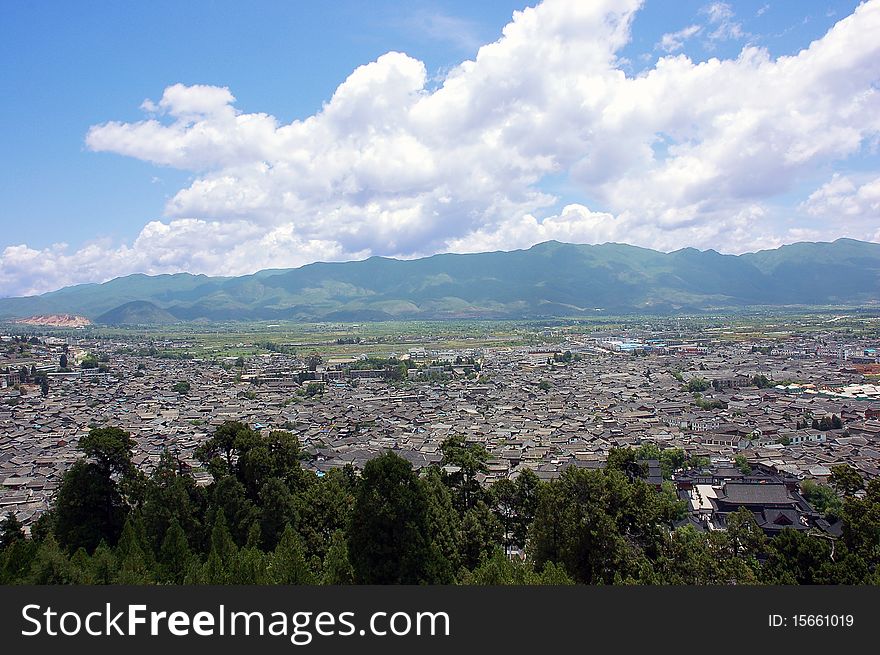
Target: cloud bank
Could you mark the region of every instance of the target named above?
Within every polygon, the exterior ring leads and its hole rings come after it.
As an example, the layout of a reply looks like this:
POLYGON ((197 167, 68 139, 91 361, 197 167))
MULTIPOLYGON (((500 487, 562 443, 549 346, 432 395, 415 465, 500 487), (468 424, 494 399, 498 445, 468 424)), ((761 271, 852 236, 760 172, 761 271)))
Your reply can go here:
MULTIPOLYGON (((158 100, 143 102, 144 119, 134 123, 107 122, 88 129, 86 147, 192 172, 195 179, 171 198, 161 219, 151 220, 131 244, 95 243, 74 251, 62 243, 40 251, 21 244, 4 248, 0 262, 0 287, 9 295, 36 293, 76 282, 104 280, 132 272, 196 272, 239 275, 262 268, 295 266, 318 260, 359 259, 373 254, 410 257, 442 252, 526 247, 548 239, 587 243, 620 241, 667 250, 691 246, 735 252, 775 246, 802 237, 880 239, 876 180, 857 183, 832 172, 837 164, 877 146, 880 128, 880 0, 866 2, 798 54, 774 59, 763 49, 747 45, 735 59, 694 62, 682 53, 673 37, 654 67, 634 78, 625 74, 616 55, 628 43, 640 0, 551 0, 515 13, 499 39, 447 73, 439 85, 429 84, 425 64, 403 53, 390 52, 354 70, 316 114, 284 125, 271 115, 238 111, 232 89, 171 84, 158 100), (782 211, 775 201, 827 168, 827 183, 782 211), (563 181, 566 193, 554 192, 549 181, 563 181)), ((727 5, 716 2, 705 10, 719 40, 739 29, 727 5)))

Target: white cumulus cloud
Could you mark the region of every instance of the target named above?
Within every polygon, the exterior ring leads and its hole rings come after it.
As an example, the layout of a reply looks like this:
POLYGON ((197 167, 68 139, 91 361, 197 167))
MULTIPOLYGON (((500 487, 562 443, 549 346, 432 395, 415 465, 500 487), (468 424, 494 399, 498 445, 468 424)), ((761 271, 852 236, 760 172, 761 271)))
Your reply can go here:
POLYGON ((663 34, 657 47, 665 52, 670 53, 675 52, 682 49, 687 40, 699 34, 704 29, 699 25, 690 25, 676 32, 668 33, 663 34))
MULTIPOLYGON (((265 113, 242 113, 231 89, 207 86, 169 85, 158 100, 145 100, 143 121, 95 124, 86 135, 87 148, 193 172, 194 179, 170 197, 163 216, 146 224, 134 242, 116 245, 97 241, 77 251, 60 244, 40 251, 18 244, 1 251, 0 286, 7 296, 46 290, 74 282, 97 281, 134 271, 242 274, 262 268, 381 255, 409 257, 441 252, 523 247, 548 239, 584 242, 621 241, 669 250, 687 245, 735 252, 777 245, 807 233, 822 236, 863 225, 859 216, 844 213, 833 229, 811 224, 810 230, 783 219, 773 202, 825 167, 858 155, 880 135, 880 0, 866 2, 798 54, 774 59, 761 48, 745 47, 737 58, 693 61, 683 54, 668 54, 639 77, 627 76, 618 54, 627 43, 641 0, 551 0, 516 13, 499 38, 431 84, 423 63, 403 53, 390 52, 354 70, 316 114, 286 124, 265 113), (562 180, 571 197, 548 191, 547 179, 562 180)), ((733 37, 735 21, 729 6, 717 2, 706 9, 707 23, 733 37)), ((811 200, 791 209, 813 219, 811 200)))
POLYGON ((870 240, 880 241, 880 176, 860 183, 847 176, 835 173, 830 180, 808 196, 801 206, 808 214, 819 219, 828 229, 833 230, 838 226, 845 226, 845 232, 839 235, 870 240))

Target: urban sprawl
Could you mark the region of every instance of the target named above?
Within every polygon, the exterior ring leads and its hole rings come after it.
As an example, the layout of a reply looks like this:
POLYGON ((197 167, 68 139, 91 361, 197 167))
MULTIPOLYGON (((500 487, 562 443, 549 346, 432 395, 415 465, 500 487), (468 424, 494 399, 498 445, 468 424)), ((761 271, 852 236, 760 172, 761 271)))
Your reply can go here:
POLYGON ((372 458, 391 449, 418 470, 441 462, 440 444, 456 434, 485 447, 489 454, 486 470, 477 477, 483 486, 531 470, 542 480, 557 479, 567 467, 602 468, 611 448, 642 448, 642 453, 681 449, 688 465, 665 477, 658 460, 644 461, 643 476, 659 487, 667 477, 688 505, 687 522, 700 530, 724 529, 727 514, 745 506, 768 535, 789 528, 834 534, 840 530, 811 507, 802 493, 804 481, 827 482, 835 465, 848 464, 868 480, 880 475, 880 374, 877 343, 833 331, 730 341, 702 329, 690 334, 647 327, 639 329, 544 332, 529 346, 495 346, 488 340, 468 348, 436 349, 430 344, 377 355, 375 347, 352 340, 339 356, 288 343, 248 356, 204 358, 187 354, 192 344, 186 338, 102 337, 75 334, 6 332, 0 343, 0 514, 12 513, 27 528, 49 507, 66 469, 81 456, 77 442, 95 426, 115 426, 130 432, 136 443, 134 464, 148 472, 168 450, 204 485, 212 480, 193 453, 224 421, 240 421, 257 430, 286 430, 296 434, 307 456, 304 467, 319 474, 350 464, 359 470, 372 458))

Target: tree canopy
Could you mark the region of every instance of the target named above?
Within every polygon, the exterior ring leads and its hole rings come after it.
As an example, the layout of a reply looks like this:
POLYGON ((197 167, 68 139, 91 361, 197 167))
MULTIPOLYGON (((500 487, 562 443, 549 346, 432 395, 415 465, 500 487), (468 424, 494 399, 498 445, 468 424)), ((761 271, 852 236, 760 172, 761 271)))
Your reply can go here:
POLYGON ((525 466, 512 478, 486 483, 486 449, 459 436, 442 442, 440 464, 415 470, 408 460, 391 450, 367 462, 360 475, 351 465, 319 474, 303 467, 300 441, 288 431, 259 431, 239 421, 219 425, 198 449, 199 459, 214 478, 208 485, 198 484, 188 466, 166 451, 148 475, 132 466, 132 436, 116 427, 97 427, 79 441, 83 456, 65 473, 53 506, 26 530, 12 513, 0 521, 0 584, 825 584, 871 584, 880 582, 880 480, 864 481, 856 469, 834 466, 829 486, 805 481, 803 495, 830 521, 839 521, 842 537, 788 528, 768 538, 748 510, 727 514, 725 529, 704 531, 685 519, 685 507, 667 482, 659 489, 643 480, 642 460, 658 460, 665 476, 692 464, 681 451, 647 444, 633 449, 611 449, 605 469, 565 468, 557 479, 543 481, 525 466))

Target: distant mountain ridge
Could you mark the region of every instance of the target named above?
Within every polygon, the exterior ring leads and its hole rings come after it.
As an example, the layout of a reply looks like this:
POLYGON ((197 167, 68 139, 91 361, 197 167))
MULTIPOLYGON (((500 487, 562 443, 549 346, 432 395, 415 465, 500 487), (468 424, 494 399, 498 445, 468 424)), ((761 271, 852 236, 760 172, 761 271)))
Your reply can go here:
POLYGON ((747 306, 822 305, 872 305, 880 303, 880 244, 840 238, 832 243, 799 243, 737 256, 687 248, 669 253, 623 244, 579 245, 549 241, 524 250, 461 254, 442 254, 410 261, 375 256, 362 261, 311 264, 295 269, 274 269, 238 277, 213 277, 183 273, 153 276, 135 274, 98 284, 77 285, 38 296, 0 299, 0 320, 43 314, 78 314, 103 323, 127 324, 201 320, 241 320, 364 321, 406 319, 480 318, 521 318, 594 314, 598 309, 607 313, 699 311, 747 306))
POLYGON ((148 301, 138 300, 126 303, 108 311, 95 318, 94 323, 114 325, 152 325, 174 323, 178 321, 176 317, 165 310, 148 301))

